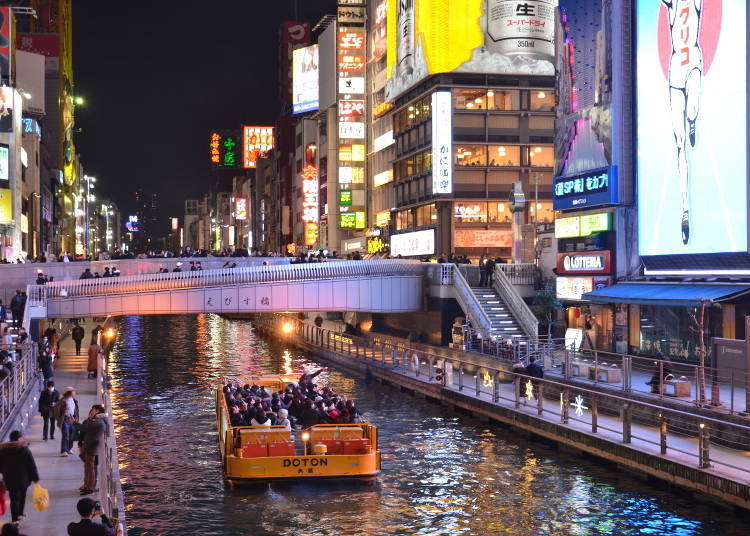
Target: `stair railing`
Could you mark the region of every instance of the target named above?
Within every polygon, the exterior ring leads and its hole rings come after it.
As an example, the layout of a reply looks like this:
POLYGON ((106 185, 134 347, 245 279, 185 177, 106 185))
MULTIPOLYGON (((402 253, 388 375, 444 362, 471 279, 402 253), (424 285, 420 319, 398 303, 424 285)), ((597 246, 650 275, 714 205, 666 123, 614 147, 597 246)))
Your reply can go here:
POLYGON ((511 314, 528 338, 535 340, 538 339, 538 320, 526 303, 517 291, 502 269, 496 266, 493 275, 493 288, 505 303, 511 314))
POLYGON ((492 337, 491 321, 489 317, 466 280, 461 270, 454 267, 453 272, 453 284, 455 289, 456 299, 470 321, 475 330, 484 338, 488 339, 492 337))

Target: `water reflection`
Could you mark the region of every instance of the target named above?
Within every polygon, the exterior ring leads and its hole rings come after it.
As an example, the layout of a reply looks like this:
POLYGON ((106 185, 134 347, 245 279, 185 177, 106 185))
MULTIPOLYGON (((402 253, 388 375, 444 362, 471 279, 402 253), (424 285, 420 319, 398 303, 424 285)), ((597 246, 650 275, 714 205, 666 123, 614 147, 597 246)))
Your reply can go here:
POLYGON ((222 484, 215 429, 212 388, 223 376, 298 371, 314 362, 290 349, 256 338, 248 321, 229 321, 213 315, 123 317, 110 365, 114 393, 121 472, 125 488, 130 534, 137 536, 230 535, 374 535, 511 534, 516 536, 547 535, 623 535, 736 536, 749 534, 750 526, 709 508, 695 506, 681 496, 658 492, 622 475, 515 437, 512 431, 493 429, 377 384, 369 384, 332 369, 318 378, 340 392, 355 399, 368 418, 380 427, 380 445, 383 452, 383 475, 373 485, 288 485, 252 490, 225 491, 222 484))

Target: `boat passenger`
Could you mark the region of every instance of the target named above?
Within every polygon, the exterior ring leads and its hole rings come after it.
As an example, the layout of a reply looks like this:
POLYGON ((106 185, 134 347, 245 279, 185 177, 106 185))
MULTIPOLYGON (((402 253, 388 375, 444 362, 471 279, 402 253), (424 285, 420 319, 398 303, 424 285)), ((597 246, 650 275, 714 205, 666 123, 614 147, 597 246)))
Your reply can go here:
POLYGON ((272 424, 270 419, 263 410, 259 410, 251 420, 250 423, 251 426, 271 426, 272 424))
POLYGON ((320 415, 316 409, 312 400, 307 399, 304 404, 304 408, 301 413, 299 421, 301 426, 304 428, 308 428, 317 424, 320 424, 320 415))
POLYGON ((286 427, 287 430, 291 430, 291 423, 288 417, 288 411, 285 409, 280 409, 278 412, 278 417, 275 425, 286 427))

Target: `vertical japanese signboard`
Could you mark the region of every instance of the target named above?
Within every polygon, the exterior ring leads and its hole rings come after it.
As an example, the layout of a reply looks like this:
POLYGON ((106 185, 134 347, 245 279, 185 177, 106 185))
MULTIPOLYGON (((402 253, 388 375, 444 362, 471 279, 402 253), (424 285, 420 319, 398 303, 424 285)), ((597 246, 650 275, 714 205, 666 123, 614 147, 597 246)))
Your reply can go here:
POLYGON ((11 30, 12 16, 10 7, 0 7, 0 79, 6 82, 10 80, 11 76, 11 49, 10 45, 12 32, 11 30))
POLYGON ((310 246, 314 245, 317 241, 318 236, 319 214, 319 194, 318 171, 316 167, 308 164, 301 172, 302 192, 302 221, 304 222, 305 236, 305 245, 310 246))
POLYGON ((275 146, 274 135, 274 127, 252 126, 245 126, 243 129, 243 168, 255 168, 259 159, 267 156, 268 152, 272 150, 275 146))
POLYGON ((367 142, 367 132, 365 120, 366 106, 365 94, 366 84, 365 80, 367 44, 367 35, 364 28, 364 0, 339 0, 338 25, 336 40, 339 86, 338 109, 339 161, 347 163, 339 167, 339 226, 343 229, 363 229, 366 225, 366 215, 363 203, 365 197, 362 191, 365 187, 365 166, 367 142))
POLYGON ((433 194, 451 194, 453 188, 452 165, 452 100, 450 91, 439 91, 432 94, 432 110, 433 114, 432 125, 433 173, 433 194))

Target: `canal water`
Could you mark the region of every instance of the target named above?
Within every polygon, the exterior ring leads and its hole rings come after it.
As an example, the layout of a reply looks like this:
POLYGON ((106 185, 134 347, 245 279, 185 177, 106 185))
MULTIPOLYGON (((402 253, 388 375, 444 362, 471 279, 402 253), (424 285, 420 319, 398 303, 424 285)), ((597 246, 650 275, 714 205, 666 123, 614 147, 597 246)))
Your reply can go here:
POLYGON ((121 319, 109 367, 113 385, 113 405, 130 536, 292 535, 560 535, 747 536, 750 525, 712 506, 697 506, 684 495, 659 491, 611 469, 560 453, 536 442, 516 437, 512 431, 491 427, 466 417, 449 414, 440 407, 334 369, 322 374, 318 381, 355 400, 370 421, 379 427, 384 472, 374 485, 281 485, 259 490, 225 490, 217 452, 213 392, 216 383, 225 376, 298 371, 314 362, 291 348, 257 337, 249 321, 223 319, 214 315, 191 316, 130 316, 121 319))

